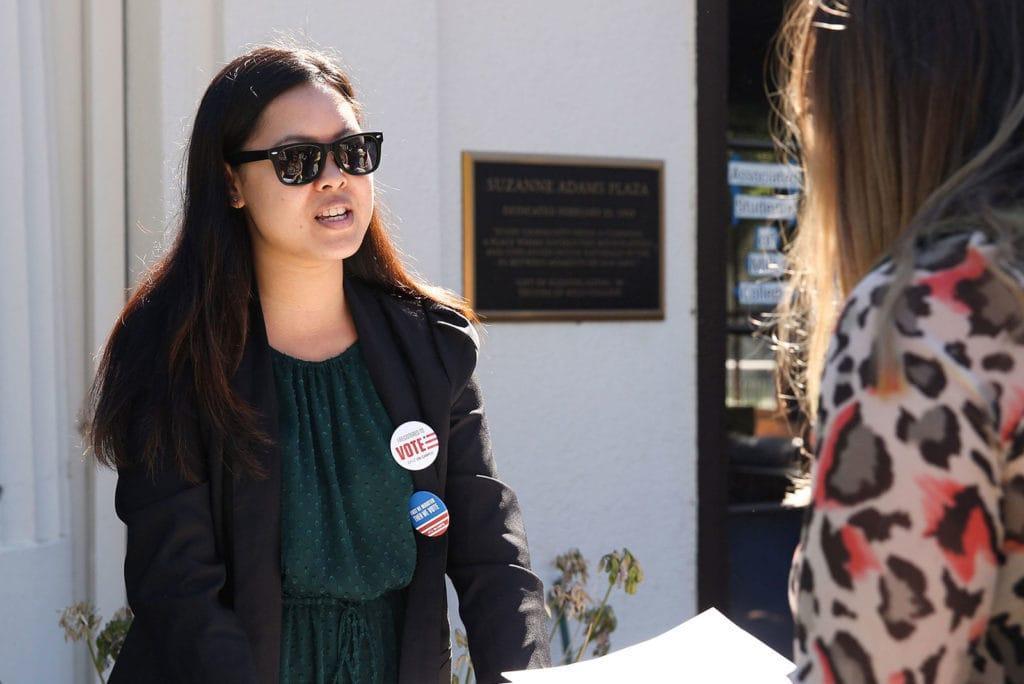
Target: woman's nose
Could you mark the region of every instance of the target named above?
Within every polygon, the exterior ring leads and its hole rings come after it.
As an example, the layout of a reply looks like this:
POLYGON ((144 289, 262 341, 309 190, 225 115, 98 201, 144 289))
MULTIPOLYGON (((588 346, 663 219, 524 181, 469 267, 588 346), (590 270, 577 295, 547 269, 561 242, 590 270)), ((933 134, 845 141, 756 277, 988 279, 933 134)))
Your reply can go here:
POLYGON ((324 168, 318 180, 320 187, 329 187, 336 186, 341 187, 347 183, 347 176, 337 164, 333 153, 328 153, 327 158, 324 163, 324 168))

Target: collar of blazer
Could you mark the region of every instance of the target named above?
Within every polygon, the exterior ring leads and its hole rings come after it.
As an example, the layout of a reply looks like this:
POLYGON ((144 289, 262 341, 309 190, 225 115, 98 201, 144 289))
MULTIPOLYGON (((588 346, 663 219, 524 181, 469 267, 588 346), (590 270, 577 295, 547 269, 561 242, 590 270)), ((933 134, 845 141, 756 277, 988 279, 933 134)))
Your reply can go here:
MULTIPOLYGON (((415 490, 427 490, 444 497, 451 400, 471 374, 478 342, 475 331, 465 318, 448 307, 392 296, 376 286, 345 276, 343 283, 366 366, 383 404, 395 426, 410 420, 424 421, 435 430, 440 448, 433 466, 412 473, 415 490)), ((211 483, 225 488, 223 517, 233 557, 229 564, 235 610, 249 636, 260 672, 277 672, 281 617, 280 534, 280 500, 281 468, 279 448, 265 449, 259 456, 271 476, 266 480, 232 478, 223 473, 211 473, 211 483)), ((445 553, 448 535, 430 539, 417 533, 417 565, 408 593, 400 670, 407 674, 435 662, 448 645, 434 642, 443 632, 433 626, 443 621, 445 553)), ((260 412, 260 427, 276 440, 278 436, 277 406, 271 356, 258 292, 250 301, 249 326, 242 362, 230 382, 237 393, 260 412)), ((212 472, 221 464, 211 463, 212 472)))

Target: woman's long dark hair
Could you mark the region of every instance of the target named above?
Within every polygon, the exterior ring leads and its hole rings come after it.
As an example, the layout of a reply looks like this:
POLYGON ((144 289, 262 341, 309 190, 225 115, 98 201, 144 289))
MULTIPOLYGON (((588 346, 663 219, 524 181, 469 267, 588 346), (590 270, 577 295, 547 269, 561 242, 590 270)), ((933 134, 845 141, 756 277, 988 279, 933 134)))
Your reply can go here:
MULTIPOLYGON (((326 52, 279 43, 260 45, 235 58, 214 77, 200 102, 189 141, 179 229, 169 249, 145 271, 108 338, 80 420, 87 449, 91 448, 98 463, 114 468, 142 462, 154 474, 164 451, 169 450, 182 477, 193 484, 202 480, 194 454, 203 453, 196 418, 201 413, 218 444, 223 444, 226 467, 263 479, 267 476, 255 454, 272 440, 257 427, 255 411, 233 393, 230 381, 244 350, 254 279, 250 237, 243 212, 229 206, 224 155, 243 148, 265 107, 277 96, 299 85, 318 83, 333 87, 349 101, 361 126, 365 125, 363 109, 347 76, 326 52), (163 339, 142 339, 136 330, 166 330, 163 339), (142 434, 140 453, 131 453, 131 434, 142 434)), ((376 206, 362 245, 344 264, 346 275, 375 284, 398 296, 431 300, 455 308, 475 323, 479 321, 463 299, 448 290, 426 284, 405 270, 376 206)))

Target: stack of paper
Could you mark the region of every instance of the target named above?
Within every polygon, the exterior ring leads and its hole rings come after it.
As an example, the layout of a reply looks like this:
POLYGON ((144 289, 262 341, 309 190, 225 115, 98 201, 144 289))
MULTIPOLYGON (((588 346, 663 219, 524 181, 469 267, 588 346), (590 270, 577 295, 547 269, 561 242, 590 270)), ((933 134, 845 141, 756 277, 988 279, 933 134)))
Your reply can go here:
POLYGON ((689 684, 789 684, 788 675, 795 670, 795 665, 743 630, 712 608, 656 637, 598 658, 574 664, 543 669, 506 672, 502 674, 514 684, 546 684, 550 682, 598 684, 605 682, 685 682, 689 684))

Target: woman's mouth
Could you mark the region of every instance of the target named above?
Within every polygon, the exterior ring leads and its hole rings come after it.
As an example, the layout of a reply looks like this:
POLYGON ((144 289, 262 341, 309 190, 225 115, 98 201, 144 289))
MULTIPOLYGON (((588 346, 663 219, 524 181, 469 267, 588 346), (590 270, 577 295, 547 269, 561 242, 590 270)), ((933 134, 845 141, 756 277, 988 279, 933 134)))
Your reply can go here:
POLYGON ((352 212, 346 209, 343 213, 334 215, 316 217, 316 219, 321 225, 332 227, 342 227, 348 225, 352 222, 352 212))

